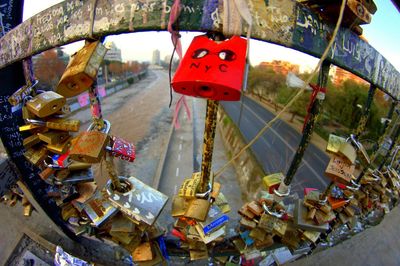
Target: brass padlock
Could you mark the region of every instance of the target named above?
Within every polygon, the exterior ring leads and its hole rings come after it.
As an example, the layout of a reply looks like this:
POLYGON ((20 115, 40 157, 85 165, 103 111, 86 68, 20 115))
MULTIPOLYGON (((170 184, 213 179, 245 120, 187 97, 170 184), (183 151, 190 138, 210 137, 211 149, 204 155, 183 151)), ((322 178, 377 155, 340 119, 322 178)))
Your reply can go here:
POLYGON ((45 181, 47 181, 50 177, 54 175, 55 171, 55 170, 51 168, 47 168, 45 169, 41 172, 39 174, 40 178, 45 181))
POLYGON ((76 138, 72 140, 72 145, 70 151, 70 158, 75 161, 87 163, 99 163, 105 154, 106 148, 109 143, 110 137, 108 134, 111 128, 111 124, 108 120, 104 120, 104 128, 100 131, 94 130, 95 126, 95 123, 92 123, 88 128, 86 132, 81 132, 76 138))
POLYGON ((49 132, 39 133, 38 132, 38 136, 40 140, 48 144, 54 145, 55 144, 64 142, 68 137, 69 136, 68 132, 64 131, 47 131, 49 132))
POLYGON ((249 236, 256 240, 263 241, 264 241, 264 239, 267 233, 265 230, 259 227, 255 227, 257 228, 253 228, 250 232, 249 236))
POLYGON ((186 217, 198 220, 199 221, 203 222, 206 220, 209 209, 211 204, 209 200, 207 199, 202 199, 194 198, 196 199, 191 200, 187 209, 184 215, 186 217))
POLYGON ((189 201, 183 197, 175 196, 172 201, 171 214, 172 217, 179 217, 184 215, 189 205, 189 201))
POLYGON ((68 150, 70 146, 70 142, 72 137, 69 138, 64 141, 65 142, 60 143, 50 144, 46 145, 46 148, 50 151, 57 154, 65 154, 68 150))
MULTIPOLYGON (((46 127, 47 129, 51 129, 63 131, 71 131, 75 132, 79 131, 80 124, 80 120, 69 120, 62 118, 50 118, 46 121, 31 119, 27 119, 28 122, 31 123, 29 126, 40 127, 46 127)), ((28 129, 28 128, 24 130, 31 130, 32 128, 28 129)), ((20 126, 20 131, 22 131, 21 127, 20 126)))
POLYGON ((250 229, 252 229, 256 227, 257 225, 257 223, 255 221, 247 219, 248 218, 242 217, 239 223, 241 223, 239 224, 250 229))
POLYGON ((341 183, 347 185, 349 185, 352 179, 352 175, 355 169, 355 166, 351 164, 345 159, 340 156, 339 156, 334 155, 331 159, 325 171, 325 175, 332 179, 333 181, 341 183))
POLYGON ((79 162, 73 161, 72 162, 69 166, 68 164, 68 170, 73 171, 85 170, 90 168, 92 164, 79 162))
POLYGON ((198 224, 202 227, 203 231, 204 234, 209 235, 223 226, 229 221, 229 217, 225 214, 222 213, 220 209, 216 206, 212 205, 209 210, 207 216, 206 221, 204 222, 198 222, 198 224))
POLYGON ((357 157, 357 152, 355 148, 348 142, 343 142, 340 146, 338 151, 338 155, 339 154, 345 158, 352 164, 354 164, 357 157))
POLYGON ((22 117, 24 120, 29 119, 34 119, 35 117, 35 115, 34 114, 30 112, 26 106, 25 104, 22 108, 22 117))
POLYGON ((66 102, 66 99, 62 96, 52 91, 47 91, 37 95, 30 100, 26 102, 26 107, 29 111, 35 115, 40 118, 43 118, 51 115, 54 114, 59 111, 66 102))
POLYGON ((180 197, 189 198, 189 199, 194 198, 196 197, 196 193, 200 183, 200 173, 193 173, 192 176, 193 177, 189 179, 185 179, 179 190, 178 194, 180 197))
POLYGON ((33 164, 37 166, 39 166, 47 156, 48 152, 47 149, 43 148, 37 149, 29 148, 24 154, 27 159, 33 164))
MULTIPOLYGON (((206 244, 210 243, 218 238, 223 236, 224 235, 226 231, 226 227, 225 225, 223 226, 217 230, 209 234, 204 234, 202 227, 201 228, 200 224, 196 224, 194 228, 196 229, 202 241, 206 244)), ((191 228, 193 228, 192 226, 191 228)))
POLYGON ((110 136, 108 134, 97 131, 88 131, 84 132, 81 132, 78 136, 74 144, 70 150, 70 158, 75 161, 87 163, 99 163, 102 159, 105 152, 105 148, 108 144, 110 136))
POLYGON ((213 204, 214 204, 220 208, 223 213, 227 213, 231 211, 231 209, 227 200, 222 192, 220 192, 218 196, 213 204))
POLYGON ((341 145, 346 142, 346 139, 342 137, 337 136, 333 134, 330 134, 327 146, 326 151, 333 153, 338 153, 341 145))
POLYGON ((264 177, 263 179, 263 183, 266 190, 271 194, 273 194, 274 193, 274 189, 278 189, 279 185, 280 185, 282 180, 284 179, 284 175, 281 173, 275 173, 264 177))
POLYGON ((101 192, 97 190, 96 192, 88 202, 84 204, 84 208, 83 209, 86 213, 88 217, 92 220, 93 224, 98 227, 101 225, 118 212, 118 210, 102 197, 101 192), (101 214, 103 215, 98 215, 101 214))
POLYGON ((260 206, 258 202, 254 201, 250 202, 247 206, 248 210, 254 214, 255 214, 255 216, 259 217, 263 212, 264 214, 264 209, 260 206))
POLYGON ((38 135, 34 134, 35 135, 32 135, 28 137, 23 140, 23 146, 26 148, 24 149, 28 149, 37 144, 40 142, 40 139, 38 135))
POLYGON ((32 130, 36 130, 44 127, 42 126, 44 125, 32 124, 26 124, 28 125, 23 125, 19 127, 19 131, 22 132, 32 130))
POLYGON ((134 262, 139 262, 152 260, 153 258, 153 254, 150 242, 144 242, 137 247, 132 254, 132 258, 134 262))
POLYGON ((96 79, 98 70, 108 49, 99 41, 94 42, 86 42, 84 47, 77 52, 71 56, 71 59, 66 69, 61 78, 56 90, 56 92, 66 97, 72 97, 77 95, 88 89, 93 83, 96 79))

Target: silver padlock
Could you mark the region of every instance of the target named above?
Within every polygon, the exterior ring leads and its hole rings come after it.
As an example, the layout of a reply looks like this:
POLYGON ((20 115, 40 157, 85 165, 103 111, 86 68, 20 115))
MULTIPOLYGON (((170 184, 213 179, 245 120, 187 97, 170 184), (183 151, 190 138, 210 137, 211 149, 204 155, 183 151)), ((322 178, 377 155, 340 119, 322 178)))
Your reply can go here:
POLYGON ((126 215, 140 222, 143 222, 148 225, 153 225, 166 204, 168 197, 162 193, 147 185, 134 177, 130 177, 128 178, 120 176, 119 178, 122 186, 127 187, 128 191, 124 193, 117 192, 112 189, 112 183, 110 179, 107 183, 106 190, 111 204, 126 215))
POLYGON ((356 148, 357 152, 361 153, 362 157, 368 165, 372 163, 371 162, 368 154, 363 145, 357 140, 355 135, 353 134, 351 134, 349 138, 345 141, 349 142, 350 141, 352 145, 356 148))

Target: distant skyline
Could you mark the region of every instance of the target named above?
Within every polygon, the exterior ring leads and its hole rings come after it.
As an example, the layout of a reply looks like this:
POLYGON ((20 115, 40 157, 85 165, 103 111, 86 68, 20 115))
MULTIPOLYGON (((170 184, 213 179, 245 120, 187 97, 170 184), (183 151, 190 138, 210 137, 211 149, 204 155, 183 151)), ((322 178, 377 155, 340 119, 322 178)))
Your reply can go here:
MULTIPOLYGON (((398 47, 400 44, 400 37, 398 28, 400 24, 400 14, 390 1, 386 0, 375 0, 378 10, 372 18, 371 24, 363 26, 364 31, 364 35, 371 45, 394 65, 399 72, 400 70, 400 50, 398 47)), ((140 32, 136 33, 107 36, 106 41, 113 41, 117 47, 121 49, 123 61, 134 60, 151 62, 154 50, 158 49, 160 52, 160 58, 164 58, 172 53, 172 48, 169 32, 140 32)), ((318 60, 312 56, 287 48, 255 40, 251 40, 250 61, 252 65, 256 65, 263 61, 282 60, 288 61, 294 64, 300 64, 300 71, 309 71, 314 68, 318 60)), ((61 0, 42 0, 40 1, 25 1, 24 10, 24 20, 49 7, 63 1, 61 0)), ((189 45, 193 37, 203 33, 181 32, 183 49, 185 51, 189 45)), ((65 51, 70 54, 82 47, 83 43, 79 42, 65 46, 65 51)))

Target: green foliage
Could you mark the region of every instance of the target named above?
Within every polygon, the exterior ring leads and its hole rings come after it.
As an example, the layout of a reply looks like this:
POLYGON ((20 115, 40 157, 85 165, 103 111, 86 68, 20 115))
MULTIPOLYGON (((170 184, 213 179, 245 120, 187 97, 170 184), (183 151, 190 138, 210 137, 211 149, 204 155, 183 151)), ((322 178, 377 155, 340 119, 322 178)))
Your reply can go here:
POLYGON ((134 83, 134 79, 135 78, 131 77, 127 79, 127 83, 130 85, 132 85, 134 83))
MULTIPOLYGON (((327 86, 327 93, 315 130, 321 137, 327 139, 330 133, 342 135, 348 135, 356 130, 364 109, 368 96, 368 86, 364 84, 360 84, 351 80, 345 81, 341 86, 334 86, 329 78, 327 86)), ((260 66, 250 68, 248 82, 248 88, 249 92, 263 98, 270 99, 278 104, 285 105, 295 96, 298 91, 297 89, 288 88, 285 83, 285 75, 275 73, 272 69, 260 66)), ((383 99, 381 92, 377 91, 371 109, 365 132, 361 135, 363 139, 368 139, 375 141, 379 138, 381 126, 380 118, 386 116, 388 105, 383 99)), ((306 92, 288 109, 294 116, 305 116, 307 112, 307 108, 310 98, 310 92, 306 92)), ((303 73, 298 76, 303 80, 307 80, 310 75, 309 73, 303 73)), ((311 83, 317 83, 318 76, 314 76, 311 83)))
POLYGON ((226 115, 225 117, 224 115, 223 122, 224 127, 225 127, 230 124, 232 124, 232 121, 230 117, 226 115))
POLYGON ((274 97, 279 90, 285 86, 285 75, 275 73, 272 69, 261 66, 250 67, 249 74, 247 83, 247 87, 249 92, 265 98, 274 97))

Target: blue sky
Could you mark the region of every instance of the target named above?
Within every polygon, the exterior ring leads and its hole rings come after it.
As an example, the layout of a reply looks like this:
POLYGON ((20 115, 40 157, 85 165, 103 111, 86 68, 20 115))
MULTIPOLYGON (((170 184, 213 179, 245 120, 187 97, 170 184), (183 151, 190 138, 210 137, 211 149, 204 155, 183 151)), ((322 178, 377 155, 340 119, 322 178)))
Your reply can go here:
MULTIPOLYGON (((372 46, 385 57, 400 71, 400 52, 399 48, 400 44, 400 14, 392 4, 390 0, 375 0, 378 10, 372 19, 372 23, 364 26, 364 35, 372 46)), ((110 36, 105 40, 114 41, 118 47, 122 49, 122 56, 124 61, 131 60, 147 61, 151 60, 153 50, 157 49, 160 50, 162 59, 166 56, 171 54, 172 46, 168 32, 149 32, 143 33, 126 34, 110 36)), ((262 42, 251 40, 250 62, 255 65, 263 61, 280 60, 284 60, 301 65, 301 70, 312 70, 317 62, 315 58, 293 50, 262 42)), ((49 0, 31 1, 25 0, 24 17, 25 19, 61 1, 62 0, 49 0)), ((195 34, 191 33, 188 34, 182 33, 183 37, 182 39, 184 51, 187 47, 195 34)), ((82 46, 82 41, 76 44, 68 45, 65 50, 68 53, 73 53, 82 46)))
POLYGON ((371 45, 379 52, 385 57, 400 71, 400 14, 394 6, 390 0, 375 0, 375 2, 378 7, 377 11, 372 18, 371 24, 363 26, 365 36, 371 45))

